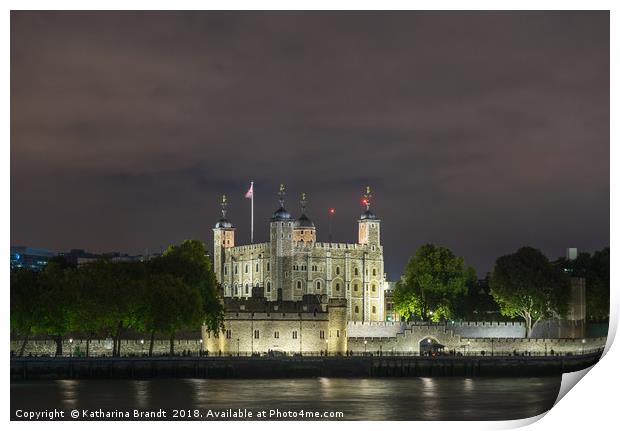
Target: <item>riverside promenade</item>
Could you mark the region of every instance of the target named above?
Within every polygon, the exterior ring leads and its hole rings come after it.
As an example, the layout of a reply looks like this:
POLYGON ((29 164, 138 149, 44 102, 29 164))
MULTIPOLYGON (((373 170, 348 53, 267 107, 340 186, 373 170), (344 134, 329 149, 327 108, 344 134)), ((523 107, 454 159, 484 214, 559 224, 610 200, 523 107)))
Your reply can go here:
POLYGON ((11 381, 73 379, 140 379, 163 378, 266 378, 365 377, 430 377, 453 376, 527 377, 559 375, 566 372, 572 372, 592 366, 600 359, 601 353, 589 353, 582 355, 552 356, 356 356, 251 357, 237 356, 213 357, 184 357, 70 358, 64 357, 10 358, 11 381))

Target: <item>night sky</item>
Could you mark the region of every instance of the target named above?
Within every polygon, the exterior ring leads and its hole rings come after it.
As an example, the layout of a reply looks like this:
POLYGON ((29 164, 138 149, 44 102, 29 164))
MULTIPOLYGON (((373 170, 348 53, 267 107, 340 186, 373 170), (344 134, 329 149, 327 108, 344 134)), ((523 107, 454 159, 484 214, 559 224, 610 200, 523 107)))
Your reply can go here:
POLYGON ((212 248, 212 227, 219 217, 220 194, 229 195, 229 218, 237 227, 237 244, 249 242, 250 204, 243 196, 252 178, 255 182, 255 237, 258 242, 268 240, 268 220, 278 204, 276 194, 279 183, 287 185, 286 207, 298 217, 300 192, 309 194, 308 214, 317 225, 318 241, 328 241, 327 208, 335 206, 334 241, 356 242, 361 193, 366 185, 373 187, 373 210, 382 221, 382 239, 389 279, 397 279, 409 255, 426 241, 448 246, 484 276, 498 256, 531 244, 553 258, 564 255, 566 246, 591 251, 609 245, 609 13, 600 12, 239 13, 207 12, 13 12, 11 16, 11 243, 61 251, 79 247, 91 251, 154 252, 188 238, 205 240, 212 248))

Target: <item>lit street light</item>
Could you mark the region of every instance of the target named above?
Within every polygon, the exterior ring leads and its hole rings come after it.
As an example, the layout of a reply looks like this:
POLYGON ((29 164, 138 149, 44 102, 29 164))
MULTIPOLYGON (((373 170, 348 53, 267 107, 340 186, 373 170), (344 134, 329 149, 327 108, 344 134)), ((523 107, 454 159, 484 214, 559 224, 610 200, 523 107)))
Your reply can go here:
POLYGON ((367 340, 364 340, 364 353, 366 356, 367 348, 367 340))

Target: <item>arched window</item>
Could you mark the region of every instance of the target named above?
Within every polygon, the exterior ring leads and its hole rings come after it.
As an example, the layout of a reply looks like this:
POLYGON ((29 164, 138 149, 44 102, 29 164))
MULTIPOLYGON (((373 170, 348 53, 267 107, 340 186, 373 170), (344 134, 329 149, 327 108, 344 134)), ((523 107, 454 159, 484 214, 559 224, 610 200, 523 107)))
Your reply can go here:
POLYGON ((340 273, 340 267, 338 266, 336 266, 336 274, 339 275, 340 273))
POLYGON ((359 307, 357 306, 355 306, 355 310, 354 308, 356 314, 360 313, 359 312, 359 307))
POLYGON ((340 284, 338 283, 336 283, 336 288, 335 286, 337 292, 338 291, 340 290, 340 284))
POLYGON ((376 290, 376 285, 373 284, 372 287, 372 292, 375 292, 376 290))
POLYGON ((373 268, 372 273, 373 276, 376 276, 376 270, 377 269, 373 268))
POLYGON ((245 272, 247 275, 249 268, 247 264, 246 263, 245 268, 245 272))
POLYGON ((270 271, 270 262, 267 262, 267 271, 270 271))
POLYGON ((318 281, 317 280, 316 285, 317 290, 320 290, 321 288, 321 283, 322 282, 318 281))
POLYGON ((255 271, 258 272, 259 272, 259 265, 257 262, 255 271))
POLYGON ((297 281, 297 289, 301 289, 302 288, 302 284, 301 281, 297 281))
POLYGON ((271 288, 270 282, 267 282, 267 292, 270 292, 271 288))
POLYGON ((354 284, 354 291, 356 291, 357 293, 358 289, 358 284, 356 284, 358 283, 354 284))
POLYGON ((374 306, 372 306, 372 313, 375 314, 376 312, 376 307, 374 306))
POLYGON ((354 273, 355 275, 359 275, 358 268, 356 268, 358 267, 354 268, 354 273))
POLYGON ((234 290, 234 295, 238 295, 238 287, 235 283, 234 290))
POLYGON ((247 283, 245 286, 245 294, 248 294, 249 292, 249 288, 247 283))

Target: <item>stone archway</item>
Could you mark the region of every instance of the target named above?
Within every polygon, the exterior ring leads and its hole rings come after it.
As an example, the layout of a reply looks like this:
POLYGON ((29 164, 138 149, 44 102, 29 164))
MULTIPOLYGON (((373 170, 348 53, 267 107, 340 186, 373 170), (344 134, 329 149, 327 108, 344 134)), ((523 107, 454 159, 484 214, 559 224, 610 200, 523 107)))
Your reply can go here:
POLYGON ((445 346, 442 344, 435 338, 431 336, 426 336, 419 341, 419 351, 421 356, 434 356, 443 353, 445 346))

